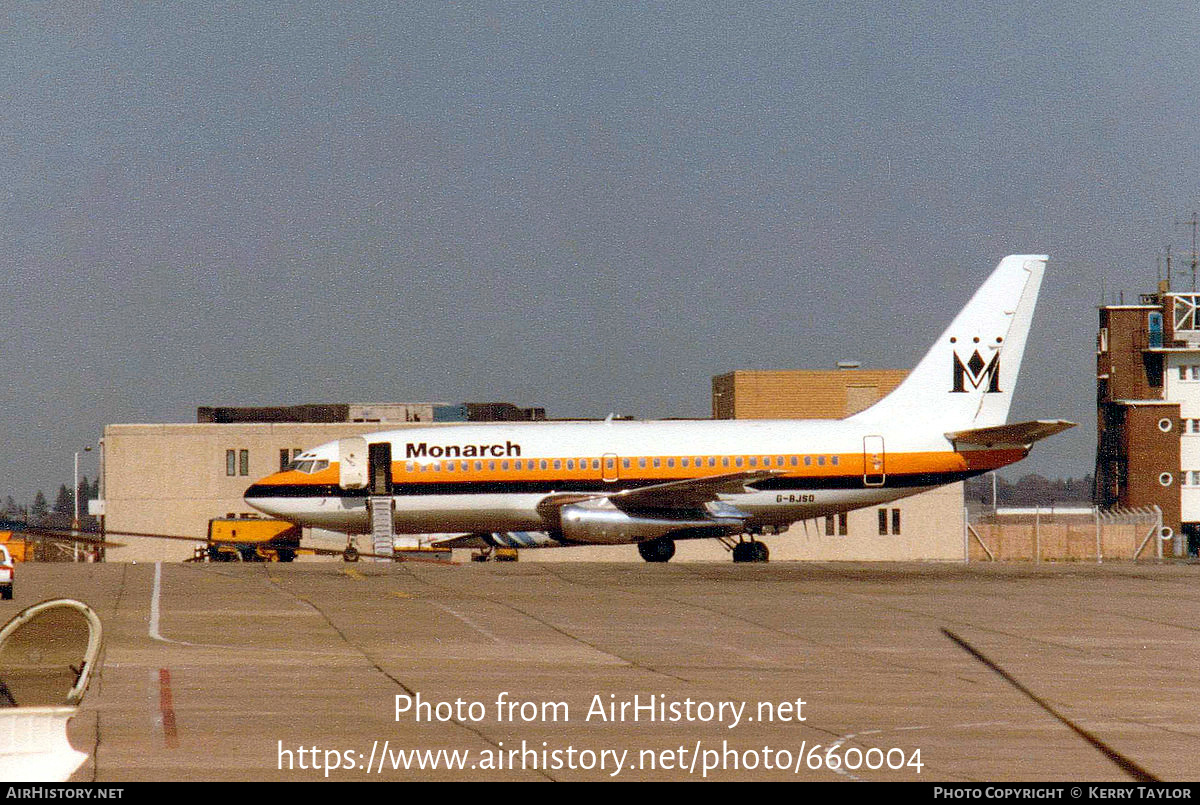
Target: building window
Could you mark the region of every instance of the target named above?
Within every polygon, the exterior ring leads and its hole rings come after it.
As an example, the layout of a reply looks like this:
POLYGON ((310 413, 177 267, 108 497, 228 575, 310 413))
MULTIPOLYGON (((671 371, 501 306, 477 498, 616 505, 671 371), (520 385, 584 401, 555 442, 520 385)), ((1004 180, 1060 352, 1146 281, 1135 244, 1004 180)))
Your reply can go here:
POLYGON ((881 509, 878 510, 878 531, 879 535, 888 535, 888 522, 887 509, 881 509))
POLYGON ((249 451, 245 449, 239 451, 239 476, 249 476, 249 451))
POLYGON ((236 451, 231 449, 226 451, 226 476, 236 476, 236 451))
POLYGON ((1172 423, 1171 419, 1164 417, 1158 421, 1158 428, 1164 433, 1172 431, 1172 423))
POLYGON ((900 535, 901 531, 901 510, 895 507, 892 511, 892 535, 900 535))
POLYGON ((1172 473, 1166 472, 1160 473, 1159 480, 1160 484, 1165 487, 1169 487, 1173 481, 1173 477, 1172 473))
POLYGON ((291 454, 290 450, 285 448, 280 450, 280 471, 286 470, 291 462, 291 454))
POLYGON ((825 519, 825 532, 827 536, 846 536, 847 532, 847 513, 841 513, 835 516, 827 516, 825 519))

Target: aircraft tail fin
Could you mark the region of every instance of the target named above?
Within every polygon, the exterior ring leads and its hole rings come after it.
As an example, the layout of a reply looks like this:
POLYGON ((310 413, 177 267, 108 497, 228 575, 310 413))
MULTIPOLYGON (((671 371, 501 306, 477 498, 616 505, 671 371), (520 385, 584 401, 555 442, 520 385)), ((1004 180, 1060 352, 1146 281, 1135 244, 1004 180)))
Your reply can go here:
POLYGON ((850 419, 869 422, 899 418, 928 422, 946 432, 1004 425, 1007 419, 1046 262, 1045 255, 1011 255, 1004 258, 911 373, 890 395, 850 419))

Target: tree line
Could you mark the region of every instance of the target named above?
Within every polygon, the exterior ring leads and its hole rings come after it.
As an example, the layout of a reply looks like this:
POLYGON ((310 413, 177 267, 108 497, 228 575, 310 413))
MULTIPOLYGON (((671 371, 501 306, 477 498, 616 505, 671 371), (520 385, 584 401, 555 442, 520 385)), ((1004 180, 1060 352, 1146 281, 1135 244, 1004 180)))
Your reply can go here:
MULTIPOLYGON (((995 490, 995 505, 1000 506, 1035 507, 1068 506, 1091 506, 1093 499, 1093 476, 1089 474, 1083 477, 1051 480, 1037 474, 1022 475, 1014 484, 996 473, 995 490)), ((993 483, 992 472, 966 480, 964 498, 969 503, 993 504, 993 483)))
MULTIPOLYGON (((5 498, 0 514, 0 519, 27 523, 28 525, 52 528, 71 528, 75 503, 70 488, 64 484, 59 487, 53 506, 49 505, 46 495, 40 489, 36 494, 33 501, 27 505, 22 506, 10 495, 5 498)), ((88 501, 99 497, 99 476, 90 481, 84 475, 80 480, 77 490, 80 514, 80 529, 85 530, 99 530, 98 519, 87 515, 88 501)))

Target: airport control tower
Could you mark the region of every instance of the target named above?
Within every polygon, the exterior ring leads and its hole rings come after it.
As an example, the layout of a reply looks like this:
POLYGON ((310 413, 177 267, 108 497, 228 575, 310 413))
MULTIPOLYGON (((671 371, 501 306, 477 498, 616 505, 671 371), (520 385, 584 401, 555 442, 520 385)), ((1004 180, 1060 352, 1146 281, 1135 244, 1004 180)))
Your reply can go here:
POLYGON ((1188 553, 1195 555, 1200 546, 1200 292, 1171 292, 1167 282, 1161 282, 1157 293, 1140 295, 1138 304, 1101 306, 1097 347, 1097 393, 1098 439, 1095 475, 1095 502, 1102 507, 1139 507, 1155 505, 1161 509, 1163 525, 1187 536, 1188 553))

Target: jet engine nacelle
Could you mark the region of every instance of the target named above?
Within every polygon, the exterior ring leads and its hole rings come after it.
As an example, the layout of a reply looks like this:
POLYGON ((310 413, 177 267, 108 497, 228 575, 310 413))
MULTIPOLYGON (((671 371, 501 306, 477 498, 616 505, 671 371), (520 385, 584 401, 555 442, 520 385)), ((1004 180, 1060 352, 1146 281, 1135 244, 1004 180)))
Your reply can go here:
POLYGON ((671 511, 667 512, 626 512, 605 499, 564 505, 560 511, 560 529, 565 540, 569 542, 600 544, 621 544, 636 543, 686 532, 694 532, 688 536, 717 536, 740 533, 746 527, 743 517, 722 516, 705 509, 698 509, 692 512, 671 511))

